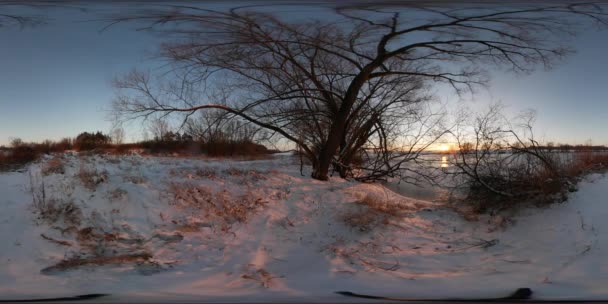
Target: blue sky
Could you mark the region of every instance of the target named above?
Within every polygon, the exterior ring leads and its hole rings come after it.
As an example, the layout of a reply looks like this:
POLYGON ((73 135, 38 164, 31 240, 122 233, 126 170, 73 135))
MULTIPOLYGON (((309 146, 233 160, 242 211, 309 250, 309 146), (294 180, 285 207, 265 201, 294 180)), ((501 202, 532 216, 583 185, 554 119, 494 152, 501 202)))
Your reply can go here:
POLYGON ((146 33, 138 32, 124 26, 118 26, 99 33, 105 24, 98 22, 77 22, 73 20, 85 20, 91 16, 71 11, 51 13, 52 20, 46 25, 20 30, 16 28, 0 30, 0 144, 6 144, 10 137, 19 137, 27 141, 34 141, 72 137, 83 131, 92 131, 99 130, 107 132, 111 128, 111 124, 107 119, 107 110, 114 95, 111 82, 114 77, 135 67, 150 66, 153 62, 152 57, 157 48, 158 40, 146 33))
MULTIPOLYGON (((50 14, 53 20, 47 25, 27 29, 7 28, 0 29, 0 145, 8 143, 11 137, 19 137, 27 141, 73 137, 83 131, 109 131, 111 124, 107 119, 107 110, 114 95, 110 82, 113 77, 137 67, 154 67, 160 64, 153 59, 159 40, 150 34, 134 31, 133 27, 117 26, 100 33, 103 23, 97 22, 77 22, 91 17, 76 11, 53 10, 50 14)), ((488 91, 483 90, 469 103, 470 107, 482 106, 493 101, 502 101, 513 112, 530 107, 538 110, 537 133, 549 140, 577 144, 592 139, 594 144, 608 144, 608 74, 605 69, 608 65, 608 31, 589 30, 576 37, 572 42, 578 52, 549 71, 538 70, 530 75, 515 75, 507 73, 494 73, 492 85, 488 91)), ((141 137, 141 128, 132 126, 127 128, 127 140, 141 137)), ((450 91, 440 91, 441 98, 449 100, 452 105, 459 103, 450 91)))

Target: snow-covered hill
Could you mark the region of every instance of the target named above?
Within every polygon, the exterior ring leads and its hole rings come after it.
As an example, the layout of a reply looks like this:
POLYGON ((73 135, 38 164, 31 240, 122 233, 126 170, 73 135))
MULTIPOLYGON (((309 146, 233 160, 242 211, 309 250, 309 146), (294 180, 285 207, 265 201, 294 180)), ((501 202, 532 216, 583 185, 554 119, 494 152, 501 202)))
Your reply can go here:
POLYGON ((305 300, 353 301, 338 295, 334 291, 349 291, 401 297, 478 297, 504 295, 519 287, 531 287, 538 298, 608 298, 608 265, 604 257, 608 255, 608 178, 598 175, 589 176, 568 202, 541 209, 524 209, 508 223, 501 218, 483 216, 472 222, 439 203, 409 199, 377 185, 357 183, 334 178, 325 183, 300 175, 298 162, 288 155, 280 155, 271 160, 246 161, 126 156, 84 156, 68 153, 54 159, 48 158, 19 172, 0 172, 0 294, 2 298, 43 297, 98 293, 111 293, 110 300, 136 297, 148 299, 190 299, 224 301, 305 300))

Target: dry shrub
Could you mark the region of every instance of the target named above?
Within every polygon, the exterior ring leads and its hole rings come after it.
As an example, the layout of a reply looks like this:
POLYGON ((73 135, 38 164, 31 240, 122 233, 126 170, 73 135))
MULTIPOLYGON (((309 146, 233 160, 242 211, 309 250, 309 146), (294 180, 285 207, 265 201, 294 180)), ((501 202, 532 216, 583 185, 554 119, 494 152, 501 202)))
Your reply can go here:
POLYGON ((179 168, 171 169, 170 172, 171 176, 180 177, 184 176, 189 178, 196 177, 203 179, 215 180, 218 176, 218 172, 212 168, 199 168, 195 170, 183 167, 184 168, 179 168))
POLYGON ((106 150, 109 154, 114 155, 132 155, 134 150, 139 150, 143 149, 143 145, 140 143, 131 143, 127 144, 116 144, 107 146, 106 150))
POLYGON ((250 193, 245 194, 235 198, 230 197, 229 194, 226 198, 227 191, 223 189, 224 196, 225 198, 222 202, 222 206, 216 211, 216 215, 226 220, 226 222, 230 224, 236 222, 242 223, 247 222, 250 216, 260 207, 264 206, 268 203, 260 198, 254 199, 250 193))
MULTIPOLYGON (((343 259, 350 265, 359 265, 368 269, 387 271, 395 271, 400 268, 400 264, 398 260, 388 260, 384 261, 377 258, 379 254, 388 254, 389 252, 402 251, 399 247, 389 244, 384 243, 383 245, 378 244, 378 241, 357 241, 353 244, 349 245, 347 241, 343 238, 337 238, 334 242, 330 243, 323 247, 322 251, 330 253, 335 257, 343 259)), ((347 270, 348 273, 353 271, 347 270)))
POLYGON ((77 136, 73 142, 73 147, 80 151, 90 151, 98 149, 104 149, 110 144, 111 140, 109 136, 102 133, 98 131, 99 132, 93 133, 85 132, 81 133, 77 136))
POLYGON ((124 198, 128 194, 126 190, 119 188, 113 190, 108 193, 108 198, 112 201, 120 200, 120 199, 124 198))
POLYGON ((240 169, 232 167, 225 170, 224 173, 230 176, 240 177, 245 178, 247 178, 253 181, 268 180, 267 176, 272 172, 265 171, 251 170, 253 169, 248 170, 240 169))
POLYGON ((356 202, 358 204, 364 205, 376 212, 382 213, 386 214, 390 216, 396 216, 406 209, 401 205, 397 202, 389 200, 385 200, 377 196, 368 194, 356 202))
POLYGON ((382 199, 376 196, 368 194, 361 199, 356 201, 356 210, 347 212, 340 217, 346 225, 357 229, 362 232, 368 232, 381 225, 387 225, 390 219, 402 215, 406 208, 397 202, 382 199))
POLYGON ((141 253, 139 254, 126 254, 122 255, 98 257, 84 258, 74 258, 63 260, 53 266, 47 267, 41 270, 41 273, 46 274, 52 274, 63 271, 74 269, 79 267, 91 265, 100 266, 114 264, 123 265, 121 264, 136 263, 144 263, 149 261, 152 257, 152 255, 148 253, 141 253))
POLYGON ((117 238, 115 234, 106 232, 102 229, 98 227, 89 226, 78 230, 76 234, 76 239, 79 245, 86 250, 94 255, 98 256, 102 255, 111 247, 109 243, 116 241, 117 238))
POLYGON ((195 171, 195 175, 201 178, 212 179, 216 179, 217 177, 217 173, 214 169, 208 168, 200 168, 195 171))
POLYGON ((260 208, 265 206, 268 203, 260 198, 256 198, 250 193, 235 197, 225 189, 215 192, 207 187, 199 187, 187 184, 182 184, 172 183, 169 187, 168 192, 173 195, 176 201, 181 207, 198 209, 202 211, 207 218, 215 222, 224 231, 228 231, 233 223, 245 223, 260 208))
POLYGON ((29 146, 24 145, 13 148, 11 155, 11 158, 13 162, 20 164, 23 164, 31 162, 37 159, 41 155, 35 149, 29 146))
POLYGON ((24 144, 20 144, 5 152, 0 151, 0 170, 12 170, 17 169, 31 162, 36 160, 40 157, 40 153, 30 146, 24 144))
POLYGON ((147 182, 148 181, 145 177, 141 176, 123 176, 123 181, 128 182, 135 184, 143 184, 147 182))
POLYGON ((577 191, 577 184, 582 177, 592 172, 602 171, 608 169, 608 153, 604 151, 576 151, 569 155, 550 155, 551 167, 533 162, 528 162, 518 165, 511 165, 508 169, 508 177, 501 180, 493 179, 489 176, 481 176, 482 180, 495 186, 495 188, 513 194, 512 196, 498 195, 479 183, 470 183, 465 200, 475 207, 476 213, 486 213, 495 214, 521 206, 542 206, 553 203, 567 201, 568 193, 577 191))
POLYGON ((72 243, 68 241, 63 240, 59 240, 45 235, 46 234, 41 234, 40 236, 44 239, 49 241, 53 243, 58 245, 63 246, 71 247, 72 245, 72 243))
POLYGON ((45 140, 41 143, 30 143, 29 146, 33 147, 37 152, 41 154, 62 153, 73 148, 72 140, 69 138, 65 138, 57 142, 49 140, 45 140))
POLYGON ((45 221, 52 224, 61 221, 67 225, 78 226, 80 223, 83 217, 81 209, 74 203, 72 199, 66 199, 62 200, 54 197, 47 197, 46 187, 42 176, 30 173, 30 190, 33 199, 32 204, 35 211, 38 215, 38 219, 45 221))
POLYGON ((218 157, 245 156, 260 156, 267 155, 271 152, 264 146, 247 140, 234 141, 226 140, 212 140, 201 144, 200 145, 201 150, 206 154, 210 156, 218 157))
POLYGON ((350 227, 355 228, 362 232, 367 232, 371 231, 378 226, 387 222, 386 216, 373 212, 363 209, 365 210, 361 210, 348 212, 342 216, 342 221, 350 227))
POLYGON ((281 278, 284 276, 274 276, 269 272, 266 270, 262 268, 255 270, 251 270, 241 276, 241 278, 251 280, 257 281, 261 286, 265 288, 269 288, 272 280, 276 278, 281 278))
POLYGON ((608 152, 604 151, 584 151, 580 152, 574 152, 574 157, 573 161, 568 164, 563 164, 564 170, 568 176, 579 176, 591 172, 604 170, 608 168, 608 152))
POLYGON ((95 167, 89 168, 82 161, 81 163, 80 169, 77 175, 80 180, 85 187, 91 191, 95 191, 97 186, 98 185, 108 180, 108 173, 105 171, 99 172, 95 167))
POLYGON ((65 169, 63 161, 61 157, 56 156, 47 162, 46 162, 42 168, 42 174, 46 176, 53 174, 63 174, 65 173, 65 169))
POLYGON ((160 140, 154 140, 150 141, 145 141, 138 144, 148 153, 151 154, 161 154, 165 155, 170 154, 187 155, 199 153, 198 148, 195 143, 184 141, 160 140))
POLYGON ((33 203, 38 214, 38 218, 49 223, 55 223, 60 221, 69 226, 76 226, 80 225, 83 216, 80 208, 72 200, 64 201, 55 198, 51 198, 42 203, 33 203))

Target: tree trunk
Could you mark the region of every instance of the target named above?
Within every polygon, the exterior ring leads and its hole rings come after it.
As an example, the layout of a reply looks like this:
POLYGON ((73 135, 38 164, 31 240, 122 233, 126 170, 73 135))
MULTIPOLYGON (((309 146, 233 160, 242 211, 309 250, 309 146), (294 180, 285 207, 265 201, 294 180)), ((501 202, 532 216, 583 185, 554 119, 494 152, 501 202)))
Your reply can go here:
POLYGON ((355 102, 360 89, 369 78, 369 74, 378 66, 382 63, 383 59, 378 58, 373 62, 367 65, 352 81, 343 100, 339 110, 336 114, 333 121, 326 141, 319 153, 318 160, 318 167, 313 169, 312 178, 325 181, 328 180, 328 174, 332 159, 342 141, 347 123, 347 119, 350 113, 352 107, 355 102))
POLYGON ((313 171, 311 177, 318 180, 327 181, 329 178, 328 174, 329 172, 329 168, 331 164, 331 160, 333 155, 333 153, 330 154, 324 147, 320 152, 316 165, 317 166, 313 165, 313 171))

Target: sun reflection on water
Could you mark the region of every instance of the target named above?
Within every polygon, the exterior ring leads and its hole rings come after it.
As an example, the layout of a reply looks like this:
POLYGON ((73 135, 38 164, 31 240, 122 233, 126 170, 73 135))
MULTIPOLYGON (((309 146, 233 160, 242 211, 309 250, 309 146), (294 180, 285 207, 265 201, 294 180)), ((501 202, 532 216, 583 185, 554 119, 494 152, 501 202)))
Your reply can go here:
POLYGON ((448 163, 448 157, 446 156, 442 156, 441 161, 441 168, 447 168, 449 166, 448 163))

